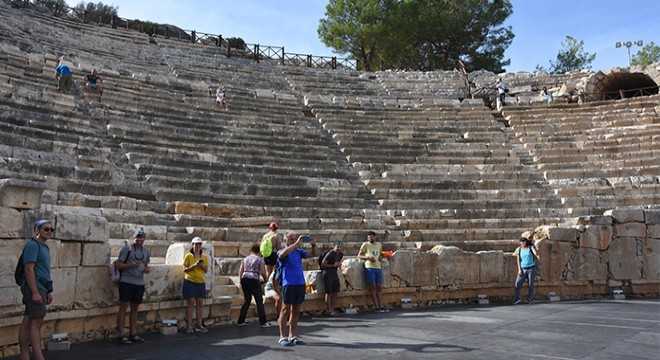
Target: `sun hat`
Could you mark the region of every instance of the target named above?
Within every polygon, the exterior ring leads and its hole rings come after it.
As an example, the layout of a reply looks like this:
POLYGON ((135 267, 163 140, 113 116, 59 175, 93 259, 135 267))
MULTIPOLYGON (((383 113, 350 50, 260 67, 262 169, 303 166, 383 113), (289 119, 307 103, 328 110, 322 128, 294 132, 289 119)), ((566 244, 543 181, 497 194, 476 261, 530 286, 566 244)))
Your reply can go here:
POLYGON ((191 242, 193 244, 199 243, 203 243, 202 239, 199 237, 194 237, 191 242))

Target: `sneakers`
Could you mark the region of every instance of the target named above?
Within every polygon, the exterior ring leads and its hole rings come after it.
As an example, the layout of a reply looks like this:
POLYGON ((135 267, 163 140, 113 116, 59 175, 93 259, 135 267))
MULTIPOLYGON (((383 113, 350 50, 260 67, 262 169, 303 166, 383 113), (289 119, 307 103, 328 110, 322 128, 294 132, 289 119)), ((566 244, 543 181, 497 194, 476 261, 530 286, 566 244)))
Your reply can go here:
POLYGON ((523 301, 520 299, 514 299, 514 302, 513 300, 512 305, 516 305, 521 303, 523 301))
POLYGON ((261 324, 261 328, 268 328, 273 326, 273 324, 269 322, 265 322, 267 323, 261 324))
POLYGON ((240 322, 242 323, 237 322, 236 325, 240 327, 246 326, 250 324, 247 322, 240 322))
POLYGON ((528 299, 528 304, 531 305, 535 302, 531 299, 529 301, 528 299))
POLYGON ((382 308, 375 309, 375 312, 380 313, 387 313, 390 311, 387 309, 383 308, 382 308))
POLYGON ((188 334, 192 334, 194 333, 194 329, 191 327, 187 327, 189 328, 186 328, 185 332, 188 334))
POLYGON ((278 344, 282 346, 293 346, 294 344, 287 338, 281 338, 280 340, 279 338, 278 344))
POLYGON ((202 326, 199 326, 194 329, 195 332, 203 333, 207 333, 208 331, 208 329, 202 326))

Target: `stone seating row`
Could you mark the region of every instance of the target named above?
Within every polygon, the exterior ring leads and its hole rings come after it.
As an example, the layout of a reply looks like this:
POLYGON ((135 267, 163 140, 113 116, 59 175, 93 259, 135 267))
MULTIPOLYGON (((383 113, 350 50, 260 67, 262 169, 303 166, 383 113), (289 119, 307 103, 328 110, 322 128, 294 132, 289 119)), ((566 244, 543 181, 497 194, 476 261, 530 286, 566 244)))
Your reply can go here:
MULTIPOLYGON (((657 157, 653 156, 653 152, 648 150, 634 151, 619 153, 593 154, 567 155, 569 154, 559 155, 547 155, 535 156, 534 160, 540 170, 545 170, 558 169, 570 167, 570 163, 579 163, 579 166, 604 168, 629 167, 659 165, 657 157)), ((655 148, 660 150, 660 145, 655 148)))

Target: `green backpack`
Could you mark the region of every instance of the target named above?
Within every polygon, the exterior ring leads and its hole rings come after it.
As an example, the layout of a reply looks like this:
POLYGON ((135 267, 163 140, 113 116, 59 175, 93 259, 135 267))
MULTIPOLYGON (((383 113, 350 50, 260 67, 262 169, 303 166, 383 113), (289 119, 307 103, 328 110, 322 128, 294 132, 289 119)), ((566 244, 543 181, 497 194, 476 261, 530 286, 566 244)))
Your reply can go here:
POLYGON ((260 251, 261 255, 265 258, 269 257, 272 253, 272 247, 273 249, 272 242, 272 238, 278 235, 275 233, 268 237, 264 239, 263 239, 260 245, 260 251))

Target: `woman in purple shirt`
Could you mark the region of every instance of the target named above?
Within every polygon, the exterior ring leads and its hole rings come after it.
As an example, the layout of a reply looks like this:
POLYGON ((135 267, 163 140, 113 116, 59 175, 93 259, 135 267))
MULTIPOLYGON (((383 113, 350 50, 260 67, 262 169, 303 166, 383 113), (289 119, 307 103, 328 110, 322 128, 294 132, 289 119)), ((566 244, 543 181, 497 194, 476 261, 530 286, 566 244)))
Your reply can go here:
POLYGON ((261 279, 267 281, 267 276, 264 259, 260 255, 260 244, 256 243, 251 246, 251 254, 242 260, 239 271, 240 284, 244 295, 244 302, 240 310, 240 314, 237 323, 238 326, 242 326, 247 325, 246 317, 251 301, 252 297, 254 297, 257 308, 260 323, 262 327, 271 327, 270 323, 266 321, 265 309, 264 309, 261 285, 261 279))

